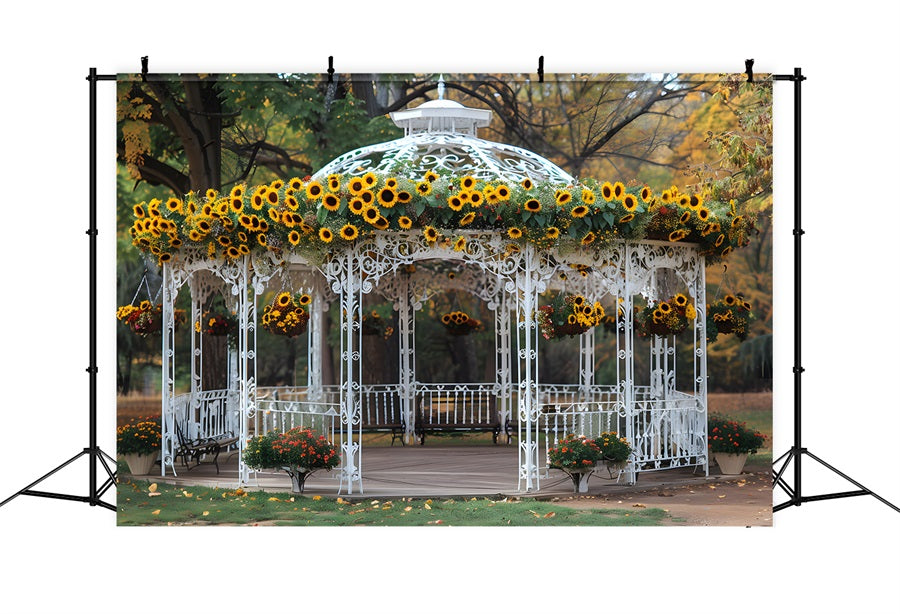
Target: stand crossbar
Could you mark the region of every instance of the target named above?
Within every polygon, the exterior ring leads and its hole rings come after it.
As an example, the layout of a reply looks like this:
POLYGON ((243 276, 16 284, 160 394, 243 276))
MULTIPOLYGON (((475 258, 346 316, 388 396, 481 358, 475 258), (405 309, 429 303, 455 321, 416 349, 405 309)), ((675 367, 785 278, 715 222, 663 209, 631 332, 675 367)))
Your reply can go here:
POLYGON ((862 485, 802 447, 801 440, 802 405, 801 398, 801 376, 805 370, 801 365, 801 238, 805 233, 801 227, 801 84, 806 78, 802 73, 800 68, 795 68, 793 74, 774 75, 775 81, 792 81, 794 86, 794 302, 794 444, 790 450, 774 461, 773 466, 774 471, 773 486, 778 486, 788 495, 789 500, 773 507, 773 513, 806 502, 819 501, 869 495, 874 497, 899 513, 900 508, 862 485), (834 473, 856 486, 858 490, 808 496, 802 494, 802 459, 806 455, 834 473), (793 488, 786 482, 785 472, 793 460, 793 488), (784 459, 780 469, 777 465, 784 459))
POLYGON ((97 442, 97 237, 97 98, 97 81, 115 81, 116 75, 98 75, 96 69, 91 67, 87 78, 89 86, 89 228, 86 233, 89 237, 89 364, 86 370, 89 375, 89 446, 0 503, 1 507, 21 495, 81 502, 115 511, 115 506, 100 499, 103 494, 116 484, 116 473, 108 464, 107 459, 115 467, 115 460, 99 448, 97 442), (84 456, 89 457, 88 495, 84 496, 36 490, 32 488, 84 456), (98 464, 102 466, 108 477, 101 485, 97 486, 97 472, 98 464))

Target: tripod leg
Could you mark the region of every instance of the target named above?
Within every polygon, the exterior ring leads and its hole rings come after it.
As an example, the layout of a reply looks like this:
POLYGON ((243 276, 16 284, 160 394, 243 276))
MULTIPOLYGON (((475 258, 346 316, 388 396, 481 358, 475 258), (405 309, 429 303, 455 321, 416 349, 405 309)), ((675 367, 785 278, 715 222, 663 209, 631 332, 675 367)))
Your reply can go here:
POLYGON ((1 507, 18 496, 24 494, 28 494, 27 492, 34 486, 53 475, 70 464, 78 459, 82 456, 88 453, 88 450, 83 450, 71 458, 44 475, 20 490, 0 503, 0 507, 1 507))
POLYGON ((869 494, 898 512, 900 512, 900 508, 882 497, 873 492, 858 482, 824 461, 808 451, 805 453, 811 458, 819 463, 828 469, 864 491, 864 494, 869 494))

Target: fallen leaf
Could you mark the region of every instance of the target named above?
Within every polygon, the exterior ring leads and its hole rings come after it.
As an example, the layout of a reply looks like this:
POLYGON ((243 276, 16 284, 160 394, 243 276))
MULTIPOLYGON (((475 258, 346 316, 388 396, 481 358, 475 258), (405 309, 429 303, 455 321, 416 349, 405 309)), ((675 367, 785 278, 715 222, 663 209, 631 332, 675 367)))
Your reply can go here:
POLYGON ((202 514, 202 516, 207 516, 209 515, 209 511, 203 511, 202 514))
POLYGON ((425 503, 427 504, 431 504, 432 502, 432 500, 431 499, 427 499, 425 503))
POLYGON ((152 492, 148 493, 148 495, 149 497, 160 496, 162 495, 162 493, 156 492, 152 492))
POLYGON ((425 503, 424 507, 425 509, 430 510, 432 509, 430 505, 427 503, 425 503))
POLYGON ((726 495, 720 495, 717 497, 721 499, 726 497, 726 495))
POLYGON ((280 501, 280 499, 276 497, 271 497, 267 500, 271 502, 274 501, 280 501))
POLYGON ((547 518, 551 518, 555 517, 556 513, 554 512, 549 512, 542 517, 547 518))
POLYGON ((162 510, 158 509, 150 513, 153 515, 159 515, 161 511, 162 510))
POLYGON ((158 490, 158 486, 156 483, 152 483, 151 485, 150 483, 148 490, 152 493, 156 492, 158 490))
POLYGON ((412 510, 412 507, 410 506, 408 506, 404 508, 404 512, 408 512, 412 510))
POLYGON ((313 501, 317 501, 321 500, 322 497, 319 495, 314 495, 312 498, 313 501))
POLYGON ((636 503, 631 507, 640 508, 646 508, 646 505, 640 503, 636 503))
POLYGON ((193 493, 190 493, 186 491, 183 491, 183 495, 187 498, 189 498, 193 497, 193 493))

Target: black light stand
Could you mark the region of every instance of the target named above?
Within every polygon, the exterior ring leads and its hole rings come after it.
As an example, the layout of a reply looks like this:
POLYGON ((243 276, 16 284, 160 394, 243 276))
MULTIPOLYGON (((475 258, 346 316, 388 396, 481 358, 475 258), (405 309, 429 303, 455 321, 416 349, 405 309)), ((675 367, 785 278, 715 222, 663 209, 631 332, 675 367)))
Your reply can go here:
POLYGON ((775 81, 793 81, 794 87, 794 293, 794 443, 791 449, 773 462, 774 478, 774 485, 779 486, 789 497, 789 501, 773 506, 773 512, 808 502, 871 495, 899 513, 900 508, 870 490, 810 452, 801 444, 801 420, 802 416, 801 393, 801 376, 804 371, 801 365, 801 238, 804 233, 801 227, 801 82, 807 78, 802 75, 800 68, 795 68, 793 74, 781 75, 774 75, 775 81), (811 458, 832 472, 843 478, 858 488, 857 490, 815 495, 802 495, 802 461, 803 456, 811 458), (786 481, 785 472, 793 459, 794 463, 793 473, 794 481, 793 489, 786 481), (778 464, 784 461, 779 470, 778 464))
POLYGON ((89 83, 89 228, 86 233, 89 237, 89 335, 90 339, 89 366, 86 370, 89 374, 89 446, 44 475, 0 503, 1 507, 20 495, 67 500, 87 503, 91 506, 98 506, 115 511, 115 506, 100 499, 103 494, 116 484, 116 473, 107 461, 115 467, 117 462, 98 447, 97 440, 97 236, 97 107, 96 94, 98 81, 116 80, 116 75, 98 75, 96 69, 91 67, 87 79, 89 83), (89 486, 87 496, 32 490, 35 486, 82 457, 89 456, 89 486), (97 464, 101 464, 108 477, 101 485, 97 486, 97 464))

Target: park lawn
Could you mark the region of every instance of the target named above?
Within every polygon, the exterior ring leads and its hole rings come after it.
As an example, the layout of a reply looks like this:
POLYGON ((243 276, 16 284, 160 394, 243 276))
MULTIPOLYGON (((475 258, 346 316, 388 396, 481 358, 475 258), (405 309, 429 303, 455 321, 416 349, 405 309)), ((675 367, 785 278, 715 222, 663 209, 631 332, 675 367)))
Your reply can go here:
POLYGON ((247 491, 201 487, 179 487, 160 483, 153 494, 149 482, 123 480, 118 486, 118 508, 117 521, 119 526, 218 525, 339 526, 657 526, 674 519, 659 508, 637 508, 631 511, 607 509, 583 510, 570 509, 549 502, 515 498, 493 499, 488 498, 454 499, 362 499, 346 500, 339 497, 299 496, 284 492, 247 491))

